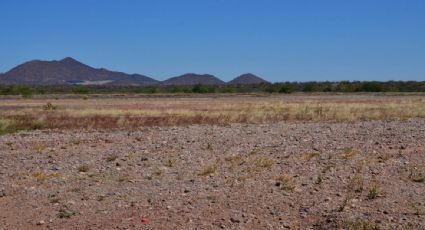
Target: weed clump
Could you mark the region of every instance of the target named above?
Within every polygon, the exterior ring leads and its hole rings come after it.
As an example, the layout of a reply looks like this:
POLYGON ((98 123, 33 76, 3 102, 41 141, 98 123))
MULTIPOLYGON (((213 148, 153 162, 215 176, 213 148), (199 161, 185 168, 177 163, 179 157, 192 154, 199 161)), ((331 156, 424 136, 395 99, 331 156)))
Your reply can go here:
POLYGON ((272 166, 275 162, 273 159, 271 159, 263 157, 259 157, 258 159, 257 157, 257 165, 264 168, 268 168, 272 166))
POLYGON ((379 188, 377 186, 373 186, 369 191, 367 197, 369 200, 373 200, 379 197, 380 193, 379 188))
POLYGON ((216 171, 216 166, 214 165, 206 165, 208 166, 204 166, 201 170, 198 175, 201 176, 207 176, 215 173, 216 171))
POLYGON ((44 105, 43 106, 43 110, 46 111, 53 111, 57 109, 57 106, 54 105, 50 102, 49 102, 44 105))
POLYGON ((78 169, 79 172, 88 172, 89 170, 89 166, 87 165, 81 165, 83 166, 79 166, 78 169))
POLYGON ((294 191, 295 187, 295 183, 292 177, 287 175, 281 175, 275 179, 275 186, 279 187, 281 190, 290 192, 294 191))
POLYGON ((76 211, 71 209, 65 205, 58 211, 57 217, 58 216, 60 218, 69 218, 77 214, 77 212, 76 211))
POLYGON ((357 150, 353 149, 355 148, 349 147, 351 148, 344 148, 343 151, 342 156, 343 158, 348 160, 349 159, 353 158, 358 153, 357 150))
POLYGON ((342 229, 353 230, 377 230, 382 229, 377 224, 371 221, 358 219, 358 220, 347 222, 346 221, 344 228, 342 229))
POLYGON ((164 163, 164 167, 165 166, 170 168, 173 167, 174 163, 175 162, 170 159, 169 159, 164 163))
POLYGON ((412 168, 410 173, 409 175, 409 179, 414 182, 418 183, 422 183, 425 182, 425 174, 422 170, 421 172, 417 167, 413 167, 415 168, 412 168))
POLYGON ((31 174, 33 178, 34 178, 38 181, 44 181, 49 179, 54 178, 60 177, 61 174, 57 173, 46 173, 39 171, 35 172, 34 172, 31 174))
POLYGON ((364 180, 362 176, 358 175, 356 175, 351 181, 350 185, 350 189, 352 189, 355 193, 359 193, 363 192, 363 190, 364 180))
POLYGON ((109 156, 108 156, 106 160, 108 161, 106 162, 111 162, 115 161, 118 157, 117 155, 111 155, 109 156))
POLYGON ((316 158, 320 156, 320 153, 314 152, 308 152, 310 153, 305 153, 301 154, 301 160, 308 161, 313 160, 311 159, 316 158))

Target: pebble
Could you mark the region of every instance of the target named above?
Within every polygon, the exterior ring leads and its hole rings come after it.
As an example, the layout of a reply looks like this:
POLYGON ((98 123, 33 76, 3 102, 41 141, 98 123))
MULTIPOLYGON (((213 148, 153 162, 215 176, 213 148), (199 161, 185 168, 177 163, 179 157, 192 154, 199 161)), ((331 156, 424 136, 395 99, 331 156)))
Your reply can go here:
POLYGON ((240 220, 236 219, 232 217, 231 216, 230 221, 233 223, 240 223, 240 220))
POLYGON ((38 225, 44 225, 45 223, 45 221, 43 220, 39 221, 35 224, 38 225))

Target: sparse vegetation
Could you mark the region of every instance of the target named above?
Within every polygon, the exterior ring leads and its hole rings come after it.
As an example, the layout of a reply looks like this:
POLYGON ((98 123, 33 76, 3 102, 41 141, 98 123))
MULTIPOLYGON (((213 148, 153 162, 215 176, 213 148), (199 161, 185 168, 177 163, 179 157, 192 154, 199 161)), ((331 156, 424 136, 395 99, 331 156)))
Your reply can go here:
POLYGON ((323 180, 322 175, 318 175, 317 180, 316 178, 315 184, 319 185, 322 184, 323 180))
MULTIPOLYGON (((117 178, 117 181, 120 182, 130 182, 131 178, 129 174, 127 173, 120 173, 117 178)), ((162 174, 156 174, 158 176, 162 174)))
POLYGON ((207 143, 207 148, 208 150, 212 150, 212 146, 211 143, 207 143))
POLYGON ((65 205, 63 207, 59 209, 57 216, 60 218, 71 218, 73 216, 77 214, 78 213, 74 210, 65 205))
POLYGON ((360 175, 355 175, 352 180, 349 186, 350 189, 356 193, 362 193, 363 191, 364 181, 362 176, 360 175))
POLYGON ((60 198, 58 197, 54 194, 50 194, 48 198, 49 198, 50 202, 50 203, 54 204, 58 204, 60 202, 60 198))
POLYGON ((410 171, 409 177, 411 181, 418 183, 422 183, 425 182, 425 172, 423 171, 418 167, 412 167, 410 171))
POLYGON ((294 191, 295 187, 295 183, 293 177, 292 177, 288 175, 281 175, 276 178, 275 179, 275 186, 279 187, 281 190, 290 192, 294 191))
POLYGON ((380 192, 378 187, 377 186, 373 186, 371 189, 370 187, 367 197, 369 200, 373 200, 379 197, 380 196, 380 192))
POLYGON ((207 176, 215 173, 216 171, 216 165, 214 164, 209 164, 211 165, 207 165, 203 167, 200 171, 198 175, 201 176, 207 176))
POLYGON ((21 95, 24 97, 30 97, 34 94, 92 94, 107 93, 111 94, 115 93, 126 94, 136 93, 153 94, 166 94, 211 93, 281 93, 286 94, 300 92, 310 93, 317 92, 342 92, 346 93, 369 92, 425 92, 425 82, 415 81, 389 81, 385 82, 371 81, 355 81, 353 82, 345 81, 339 82, 285 82, 270 84, 265 83, 248 85, 209 85, 199 84, 192 86, 147 86, 143 87, 133 86, 45 86, 34 86, 0 85, 0 95, 21 95))
POLYGON ((53 105, 51 102, 47 102, 44 106, 43 104, 43 110, 46 111, 53 111, 57 109, 57 106, 53 105))
POLYGON ((258 157, 256 161, 256 164, 261 167, 265 168, 269 168, 270 167, 274 164, 275 164, 275 160, 269 158, 263 157, 258 157))
POLYGON ((60 176, 62 174, 56 173, 47 173, 40 171, 36 171, 31 174, 33 178, 34 178, 38 181, 42 182, 43 181, 48 180, 52 178, 56 178, 60 176))
POLYGON ((82 165, 78 167, 78 171, 81 172, 88 172, 90 168, 88 165, 82 165))
MULTIPOLYGON (((367 97, 363 100, 355 100, 349 101, 342 107, 338 100, 328 96, 320 96, 321 101, 311 96, 312 100, 299 100, 291 99, 290 101, 272 100, 268 98, 245 101, 236 96, 232 98, 217 98, 213 103, 204 103, 201 98, 185 98, 177 101, 164 98, 153 100, 146 100, 143 107, 138 106, 136 101, 129 100, 125 101, 125 94, 123 99, 114 100, 114 104, 104 104, 103 100, 95 99, 89 101, 73 100, 61 100, 61 111, 46 113, 33 108, 40 101, 8 101, 0 106, 0 133, 8 133, 23 130, 58 128, 68 129, 73 128, 104 128, 108 129, 119 128, 133 128, 145 126, 160 125, 205 124, 250 123, 262 123, 292 120, 335 121, 345 121, 391 119, 425 117, 425 100, 411 96, 399 96, 392 100, 379 98, 367 97)), ((48 104, 44 105, 49 111, 57 107, 48 104)), ((346 157, 353 157, 356 152, 351 152, 352 156, 347 153, 346 157)), ((212 149, 211 143, 207 146, 207 149, 212 149)), ((348 100, 345 96, 339 100, 348 100)))
POLYGON ((164 166, 172 168, 170 167, 173 167, 174 163, 171 159, 170 159, 168 159, 164 164, 164 166))
MULTIPOLYGON (((60 221, 51 216, 41 217, 53 228, 70 226, 73 222, 93 224, 92 218, 102 218, 95 223, 115 224, 118 218, 136 211, 135 215, 145 215, 151 218, 153 227, 168 227, 170 222, 180 228, 182 219, 202 220, 212 223, 222 224, 224 228, 236 228, 258 223, 255 227, 279 228, 284 221, 288 228, 298 228, 300 218, 307 220, 314 216, 308 224, 317 223, 323 229, 373 229, 375 219, 384 227, 400 221, 399 216, 406 219, 400 225, 411 222, 413 229, 424 226, 420 221, 425 209, 420 194, 423 182, 422 135, 424 122, 421 118, 355 122, 366 113, 377 118, 383 110, 389 112, 381 117, 397 117, 401 114, 413 114, 421 110, 424 99, 412 96, 385 97, 365 95, 353 99, 338 95, 328 98, 322 95, 243 97, 217 97, 212 100, 210 96, 166 98, 152 98, 124 95, 113 96, 91 95, 90 100, 84 101, 80 95, 53 101, 60 109, 47 112, 41 109, 49 94, 42 98, 5 100, 0 106, 1 117, 26 124, 34 118, 42 129, 54 129, 0 136, 2 171, 0 177, 6 186, 0 188, 0 200, 17 213, 15 194, 25 206, 37 205, 37 209, 22 210, 24 222, 34 226, 36 222, 28 218, 56 209, 58 217, 72 219, 60 221), (226 218, 217 210, 228 205, 238 208, 226 218), (400 111, 399 105, 405 109, 416 104, 416 112, 400 111), (76 216, 72 209, 61 208, 64 203, 83 214, 76 216), (167 222, 153 220, 166 212, 167 222), (362 221, 346 220, 352 216, 366 218, 362 221), (332 122, 332 116, 349 122, 332 122), (186 124, 214 124, 210 125, 190 125, 186 124)), ((2 215, 12 220, 11 211, 2 215)), ((133 228, 128 220, 123 226, 133 228)))
POLYGON ((229 168, 230 170, 234 170, 237 167, 244 164, 245 162, 244 158, 240 155, 233 155, 231 156, 225 157, 225 161, 230 163, 230 167, 229 168))
POLYGON ((78 138, 77 138, 73 140, 72 139, 72 143, 75 145, 79 145, 83 143, 83 140, 82 140, 78 138))
POLYGON ((106 160, 108 161, 106 162, 111 162, 115 161, 118 157, 117 155, 113 154, 114 155, 109 155, 106 160))
POLYGON ((348 203, 349 199, 349 197, 346 197, 342 202, 337 209, 338 213, 339 212, 345 211, 344 210, 348 203))
POLYGON ((354 221, 346 221, 344 228, 344 229, 351 230, 377 230, 381 229, 377 223, 367 220, 358 219, 354 221))
POLYGON ((42 153, 46 148, 46 146, 45 145, 41 143, 38 143, 34 145, 34 149, 36 153, 42 153))
POLYGON ((305 153, 301 154, 300 159, 305 161, 309 161, 312 160, 312 159, 320 156, 320 153, 314 152, 308 152, 310 153, 305 153))
POLYGON ((342 152, 342 155, 344 159, 350 159, 354 157, 356 154, 357 156, 357 150, 353 149, 355 148, 350 147, 348 148, 344 148, 342 152))

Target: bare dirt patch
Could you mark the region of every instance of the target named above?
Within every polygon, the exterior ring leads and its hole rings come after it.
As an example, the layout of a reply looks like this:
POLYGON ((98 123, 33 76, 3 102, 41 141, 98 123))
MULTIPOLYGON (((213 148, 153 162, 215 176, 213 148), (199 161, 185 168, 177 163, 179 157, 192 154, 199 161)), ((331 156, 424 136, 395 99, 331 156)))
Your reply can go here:
POLYGON ((403 121, 365 121, 329 123, 313 122, 309 123, 295 122, 260 124, 195 125, 175 127, 149 127, 118 131, 50 130, 23 132, 0 136, 0 229, 221 229, 335 229, 372 229, 377 228, 424 229, 425 201, 425 184, 423 180, 425 160, 425 119, 408 119, 403 121))

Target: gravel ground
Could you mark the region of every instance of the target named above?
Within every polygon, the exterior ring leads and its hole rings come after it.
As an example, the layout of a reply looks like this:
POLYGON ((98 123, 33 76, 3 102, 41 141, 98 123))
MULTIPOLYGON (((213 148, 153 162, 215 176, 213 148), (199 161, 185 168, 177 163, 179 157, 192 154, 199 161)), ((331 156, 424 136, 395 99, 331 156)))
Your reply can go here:
POLYGON ((312 123, 234 124, 226 126, 197 125, 182 127, 158 127, 146 128, 135 131, 73 131, 55 130, 24 132, 17 134, 0 136, 0 229, 233 229, 370 229, 377 227, 384 229, 425 229, 425 185, 423 181, 425 170, 425 119, 413 119, 404 121, 379 121, 344 123, 312 123))

